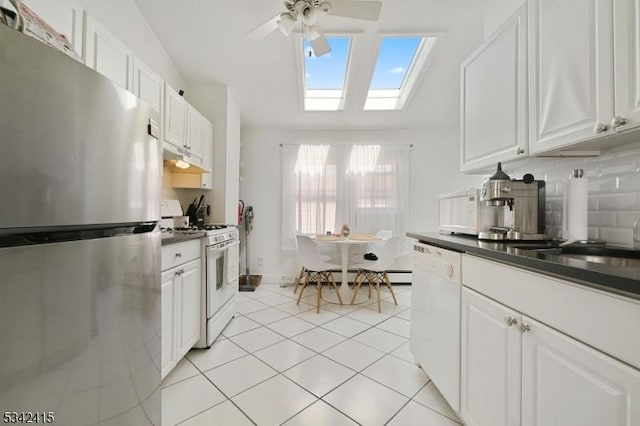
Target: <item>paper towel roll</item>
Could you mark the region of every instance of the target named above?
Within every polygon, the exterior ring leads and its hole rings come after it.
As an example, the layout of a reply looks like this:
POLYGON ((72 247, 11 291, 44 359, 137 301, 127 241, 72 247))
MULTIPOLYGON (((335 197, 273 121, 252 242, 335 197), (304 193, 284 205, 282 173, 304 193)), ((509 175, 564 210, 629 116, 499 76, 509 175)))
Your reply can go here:
POLYGON ((575 169, 571 177, 568 182, 567 189, 565 192, 565 207, 566 229, 567 235, 564 235, 564 238, 570 240, 588 240, 588 179, 583 177, 582 169, 575 169))

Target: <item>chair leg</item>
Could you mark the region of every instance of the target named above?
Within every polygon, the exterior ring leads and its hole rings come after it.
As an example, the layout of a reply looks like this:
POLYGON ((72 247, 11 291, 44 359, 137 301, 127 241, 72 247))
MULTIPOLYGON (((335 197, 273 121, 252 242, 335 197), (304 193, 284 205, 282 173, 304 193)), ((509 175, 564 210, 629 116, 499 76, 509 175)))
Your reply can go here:
POLYGON ((297 304, 299 305, 301 299, 304 292, 304 290, 308 284, 309 280, 309 274, 310 273, 306 272, 303 278, 304 278, 304 281, 302 289, 301 289, 297 299, 297 304))
POLYGON ((321 297, 322 297, 322 275, 323 274, 319 273, 316 276, 317 296, 317 313, 319 313, 321 297))
POLYGON ((354 304, 356 297, 362 283, 363 279, 364 272, 360 271, 358 271, 358 272, 355 279, 354 280, 354 291, 351 302, 352 306, 354 304))
POLYGON ((390 291, 391 295, 392 295, 394 302, 396 306, 398 305, 394 291, 390 283, 390 280, 388 276, 387 272, 384 272, 384 277, 386 285, 390 291))
POLYGON ((381 313, 381 304, 380 285, 381 279, 379 275, 377 274, 376 273, 375 283, 375 287, 377 294, 377 301, 378 313, 381 313))
POLYGON ((329 272, 328 275, 331 281, 331 284, 335 290, 340 304, 342 305, 343 303, 340 293, 334 278, 332 272, 329 272))
POLYGON ((294 287, 294 294, 296 294, 299 286, 300 286, 302 278, 304 277, 306 268, 303 266, 301 269, 296 281, 296 285, 294 287))

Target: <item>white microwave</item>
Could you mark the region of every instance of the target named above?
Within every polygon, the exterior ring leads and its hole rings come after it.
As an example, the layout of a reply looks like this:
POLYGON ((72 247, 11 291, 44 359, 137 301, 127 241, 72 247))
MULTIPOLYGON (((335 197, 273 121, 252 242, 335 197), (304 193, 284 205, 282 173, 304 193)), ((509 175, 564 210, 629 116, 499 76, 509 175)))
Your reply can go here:
POLYGON ((486 231, 491 226, 495 226, 497 222, 498 209, 491 207, 480 201, 480 189, 472 189, 464 191, 439 195, 439 233, 457 233, 475 235, 482 231, 486 231))

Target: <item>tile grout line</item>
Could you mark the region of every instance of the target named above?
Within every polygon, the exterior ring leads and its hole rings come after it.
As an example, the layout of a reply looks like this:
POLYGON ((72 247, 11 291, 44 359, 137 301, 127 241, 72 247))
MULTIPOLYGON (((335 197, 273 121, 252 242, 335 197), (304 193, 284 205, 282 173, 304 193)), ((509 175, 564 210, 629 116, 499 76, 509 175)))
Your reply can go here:
MULTIPOLYGON (((357 336, 374 328, 408 340, 406 337, 381 328, 376 327, 394 317, 406 321, 405 319, 396 317, 396 315, 406 311, 407 308, 382 320, 374 324, 370 324, 348 315, 363 309, 375 303, 375 301, 361 308, 344 313, 327 310, 337 315, 337 317, 319 324, 313 323, 297 316, 314 308, 313 307, 306 311, 293 314, 278 308, 277 306, 290 303, 296 299, 291 298, 291 301, 280 303, 276 305, 268 305, 264 304, 266 308, 245 314, 239 313, 237 314, 259 324, 256 328, 242 332, 232 336, 223 336, 225 340, 229 340, 235 346, 246 352, 246 354, 205 371, 207 372, 226 365, 243 357, 249 355, 276 372, 276 374, 260 382, 255 384, 233 396, 233 398, 256 387, 257 386, 280 375, 287 380, 301 388, 317 399, 299 411, 285 421, 285 422, 290 420, 318 401, 322 401, 357 424, 360 424, 349 416, 323 399, 323 397, 334 391, 348 381, 359 375, 374 381, 406 398, 406 396, 373 379, 361 373, 383 358, 388 355, 401 360, 408 363, 410 362, 391 354, 407 342, 404 342, 389 351, 384 351, 362 342, 353 339, 357 336), (355 373, 319 397, 300 384, 289 378, 284 373, 292 369, 311 358, 319 355, 324 358, 348 369, 355 373), (281 372, 255 355, 255 353, 283 342, 287 340, 311 351, 314 355, 289 367, 281 372), (382 355, 358 371, 331 358, 323 353, 349 340, 351 340, 371 348, 381 353, 382 355), (248 351, 236 342, 232 340, 232 338, 254 330, 259 330, 261 327, 281 336, 283 340, 266 346, 255 351, 248 351), (293 338, 318 328, 341 337, 341 341, 324 349, 319 352, 300 343, 293 340, 293 338), (277 331, 270 328, 268 325, 294 317, 310 324, 313 328, 296 334, 289 337, 283 335, 277 331), (367 325, 367 328, 349 337, 340 334, 323 327, 330 322, 338 320, 343 317, 367 325), (248 316, 253 313, 263 311, 269 308, 274 308, 289 315, 285 317, 267 324, 263 324, 248 316)), ((187 358, 187 361, 208 381, 229 401, 244 415, 254 424, 256 424, 231 398, 219 388, 215 384, 191 359, 187 358)), ((183 422, 225 402, 226 401, 222 401, 182 421, 183 422)), ((196 376, 192 376, 171 384, 169 387, 196 376)), ((251 297, 247 301, 255 301, 259 303, 255 298, 251 297)), ((275 295, 280 293, 275 291, 267 290, 275 295)), ((426 386, 428 382, 415 393, 416 394, 426 386)), ((398 412, 408 404, 407 401, 398 412)))

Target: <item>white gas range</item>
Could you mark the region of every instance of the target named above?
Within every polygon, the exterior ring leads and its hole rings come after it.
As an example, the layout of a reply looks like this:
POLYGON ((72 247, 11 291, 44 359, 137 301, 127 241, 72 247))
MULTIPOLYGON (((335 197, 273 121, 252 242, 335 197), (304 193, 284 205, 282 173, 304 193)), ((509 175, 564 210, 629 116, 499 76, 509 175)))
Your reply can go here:
POLYGON ((239 286, 239 235, 236 227, 227 225, 206 225, 201 228, 181 228, 173 229, 173 234, 181 234, 204 233, 202 240, 203 275, 202 279, 203 285, 201 311, 201 337, 194 347, 203 348, 209 348, 236 313, 236 297, 239 286))

